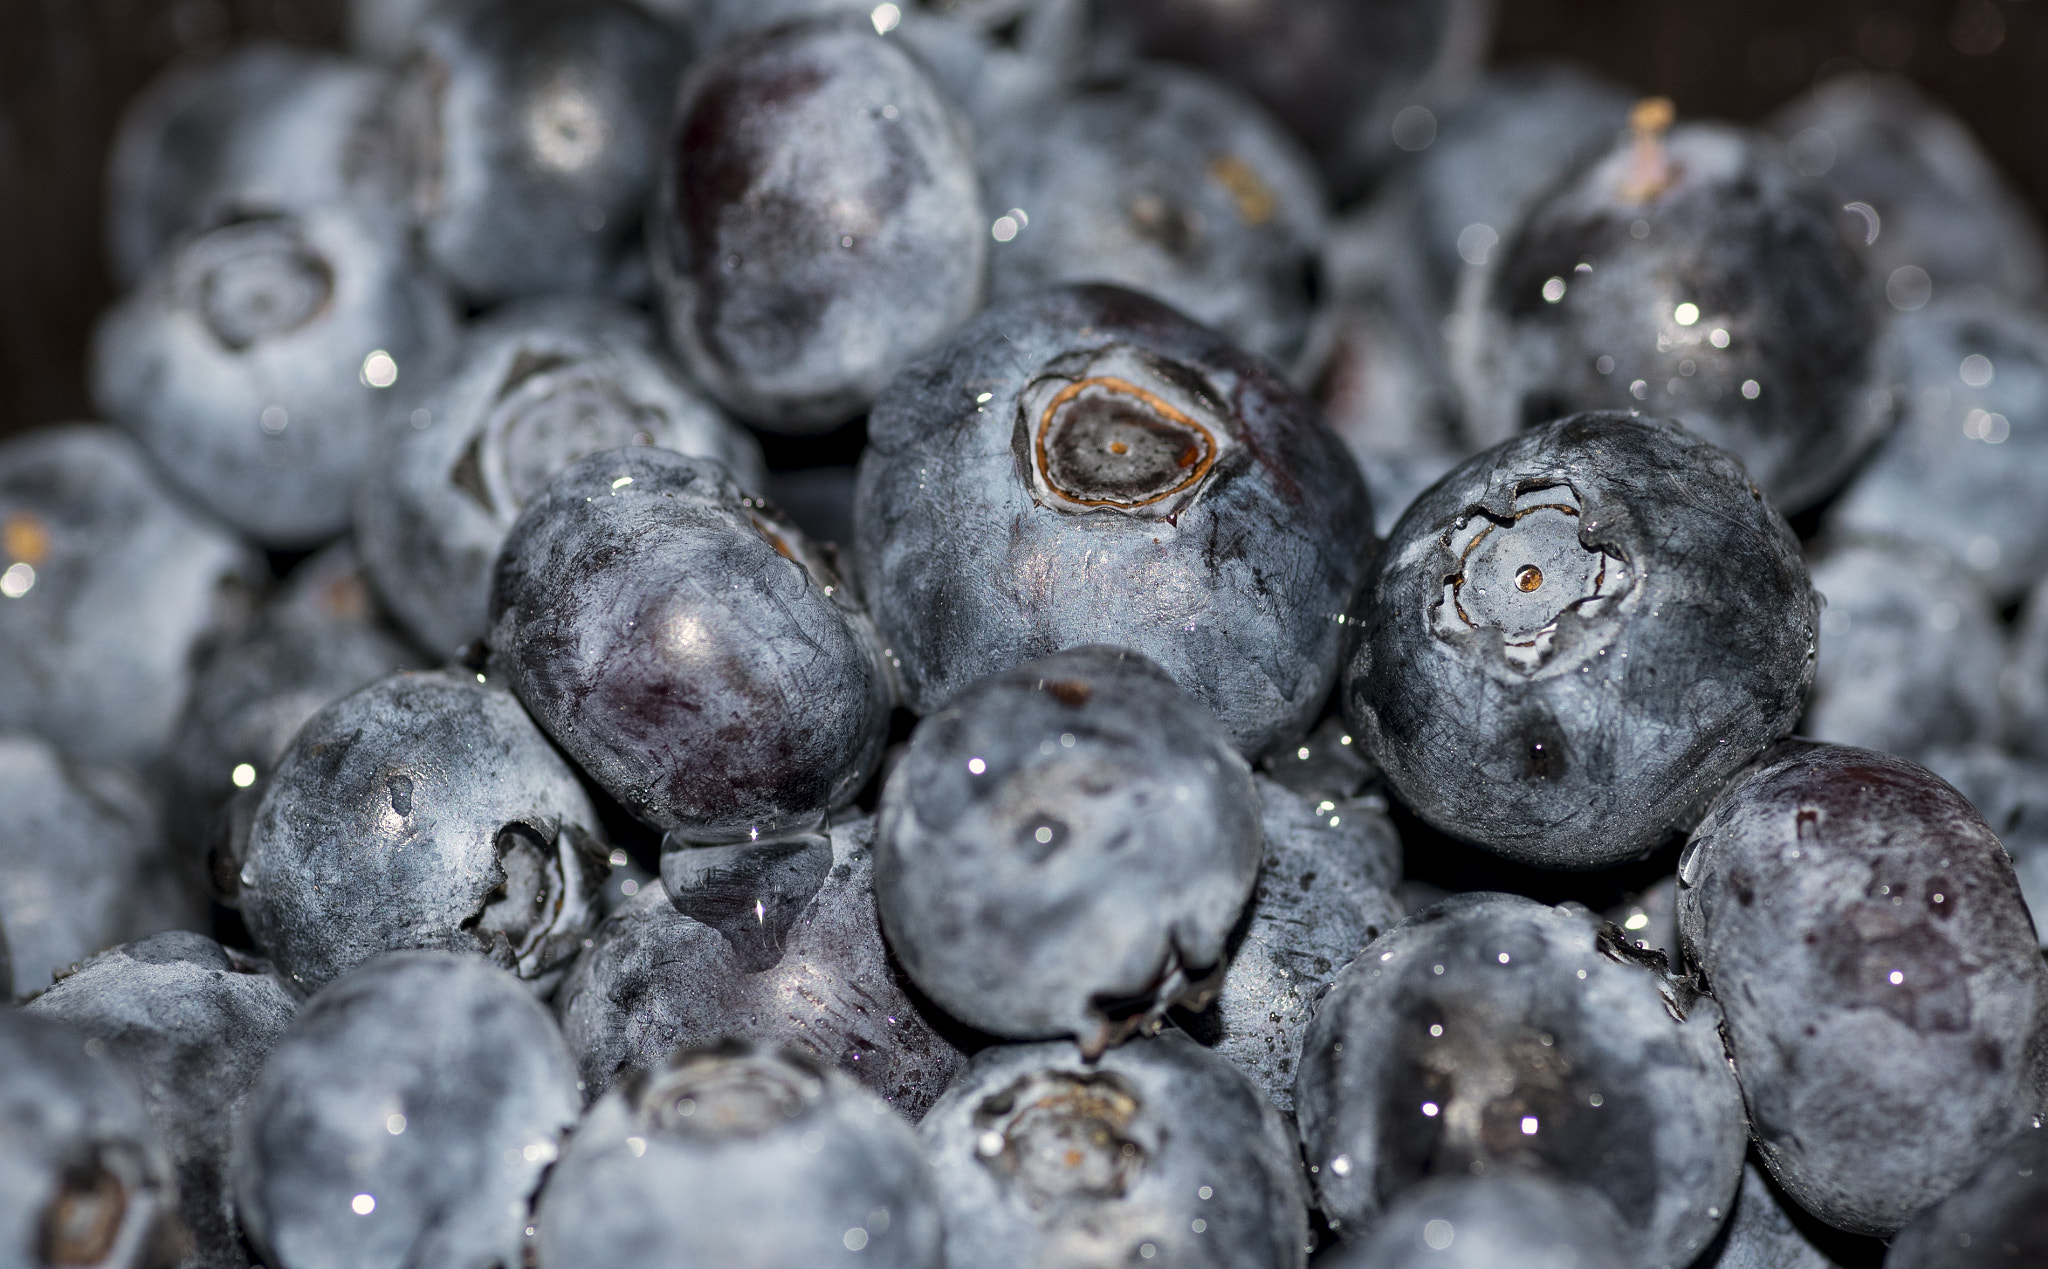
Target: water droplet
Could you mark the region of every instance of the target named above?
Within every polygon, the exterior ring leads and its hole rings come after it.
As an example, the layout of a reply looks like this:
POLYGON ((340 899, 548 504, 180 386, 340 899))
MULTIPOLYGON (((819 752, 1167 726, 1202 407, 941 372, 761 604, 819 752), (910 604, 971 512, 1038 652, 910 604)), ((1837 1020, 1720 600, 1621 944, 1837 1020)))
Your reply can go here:
POLYGON ((1423 1236, 1425 1242, 1432 1250, 1441 1251, 1449 1248, 1454 1240, 1455 1232, 1451 1222, 1439 1218, 1428 1221, 1424 1227, 1423 1236))
POLYGON ((406 1117, 399 1113, 393 1113, 386 1117, 385 1125, 387 1133, 394 1136, 402 1135, 406 1129, 407 1123, 406 1117))
POLYGON ((877 34, 887 34, 898 26, 901 20, 901 11, 895 3, 884 3, 875 7, 870 14, 871 22, 877 34))
POLYGON ((369 1215, 376 1209, 376 1199, 369 1193, 359 1193, 353 1197, 350 1204, 352 1211, 359 1215, 369 1215))
POLYGON ((1541 295, 1546 302, 1554 304, 1559 302, 1566 296, 1567 286, 1565 279, 1560 276, 1553 276, 1544 282, 1541 288, 1541 295))
POLYGON ((361 367, 360 376, 363 383, 371 388, 382 389, 391 387, 398 377, 399 369, 395 360, 387 351, 379 349, 370 352, 365 358, 361 367))
POLYGON ((864 1228, 856 1226, 848 1229, 843 1236, 843 1245, 850 1251, 860 1251, 868 1244, 869 1235, 864 1228))
POLYGON ((1674 308, 1673 320, 1680 326, 1690 327, 1698 321, 1700 316, 1700 311, 1697 305, 1691 302, 1682 302, 1674 308))
POLYGON ((233 785, 237 788, 248 788, 253 784, 257 776, 257 772, 254 766, 248 763, 239 763, 232 769, 230 778, 233 785))

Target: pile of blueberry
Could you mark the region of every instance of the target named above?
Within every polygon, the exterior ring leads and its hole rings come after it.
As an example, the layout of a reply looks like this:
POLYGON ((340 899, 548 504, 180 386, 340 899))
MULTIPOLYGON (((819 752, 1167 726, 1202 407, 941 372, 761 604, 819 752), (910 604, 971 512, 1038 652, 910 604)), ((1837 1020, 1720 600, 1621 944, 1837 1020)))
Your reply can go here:
POLYGON ((97 328, 92 384, 108 425, 56 426, 0 445, 0 986, 0 1264, 203 1269, 1011 1267, 1790 1269, 2048 1265, 2048 965, 2028 903, 2048 900, 2048 251, 2016 198, 1958 123, 1903 83, 1858 74, 1825 81, 1761 129, 1693 121, 1563 65, 1480 73, 1488 0, 356 0, 352 58, 260 45, 173 70, 129 109, 110 165, 108 251, 126 292, 97 328))

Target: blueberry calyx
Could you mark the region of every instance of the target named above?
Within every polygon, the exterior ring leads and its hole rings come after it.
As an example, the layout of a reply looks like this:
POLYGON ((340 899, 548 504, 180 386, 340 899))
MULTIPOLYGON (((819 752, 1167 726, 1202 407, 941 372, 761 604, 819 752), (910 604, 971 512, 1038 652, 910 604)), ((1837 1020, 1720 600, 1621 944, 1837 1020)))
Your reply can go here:
POLYGON ((1441 599, 1432 608, 1432 627, 1438 638, 1455 643, 1487 629, 1498 631, 1506 664, 1531 675, 1548 663, 1559 624, 1571 613, 1586 621, 1603 614, 1630 589, 1633 578, 1627 562, 1613 548, 1587 543, 1582 501, 1567 483, 1521 488, 1505 513, 1475 503, 1440 538, 1441 547, 1455 562, 1455 570, 1445 575, 1441 599))
POLYGON ((1120 1075, 1106 1071, 1083 1074, 1047 1069, 1027 1075, 1005 1089, 982 1100, 974 1114, 977 1161, 1003 1182, 1020 1190, 1031 1209, 1040 1210, 1072 1199, 1086 1202, 1123 1198, 1145 1168, 1152 1154, 1136 1136, 1143 1107, 1136 1090, 1120 1075))
POLYGON ((197 311, 214 337, 225 347, 237 353, 266 338, 290 333, 310 323, 333 301, 335 273, 327 260, 303 240, 290 221, 281 217, 266 217, 227 227, 194 241, 183 262, 178 287, 186 307, 197 311))
POLYGON ((719 1047, 679 1052, 666 1070, 646 1079, 645 1084, 628 1092, 646 1129, 666 1135, 714 1140, 762 1138, 801 1118, 823 1100, 827 1092, 825 1074, 808 1056, 791 1049, 758 1050, 742 1042, 719 1047))
POLYGON ((70 1166, 61 1178, 57 1191, 43 1211, 38 1243, 41 1262, 52 1266, 101 1264, 111 1254, 121 1234, 128 1207, 128 1188, 119 1172, 137 1176, 142 1172, 138 1162, 121 1159, 108 1145, 94 1145, 90 1157, 70 1166))
POLYGON ((1171 521, 1202 491, 1221 460, 1237 446, 1227 411, 1209 388, 1183 371, 1129 346, 1111 346, 1076 366, 1064 365, 1034 382, 1018 400, 1018 442, 1035 502, 1072 515, 1105 510, 1171 521))

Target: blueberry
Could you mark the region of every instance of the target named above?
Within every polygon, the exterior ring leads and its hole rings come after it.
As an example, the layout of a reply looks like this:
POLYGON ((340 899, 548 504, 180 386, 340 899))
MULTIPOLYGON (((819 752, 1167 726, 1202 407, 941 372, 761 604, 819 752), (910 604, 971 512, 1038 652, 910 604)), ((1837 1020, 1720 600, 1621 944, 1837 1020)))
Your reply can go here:
MULTIPOLYGON (((1084 0, 926 0, 922 4, 899 8, 899 24, 893 33, 918 56, 940 87, 978 130, 994 127, 1013 114, 1074 87, 1088 75, 1089 47, 1084 0)), ((874 10, 862 0, 850 6, 872 17, 874 10)))
POLYGON ((874 772, 886 741, 891 692, 881 648, 826 555, 768 506, 744 494, 718 464, 659 449, 627 448, 592 455, 568 466, 529 503, 508 535, 498 564, 491 607, 493 664, 536 718, 597 782, 642 820, 693 842, 733 842, 817 827, 830 809, 849 804, 874 772))
POLYGON ((23 735, 0 735, 0 805, 8 808, 0 829, 0 920, 11 955, 14 990, 25 993, 46 987, 56 974, 93 953, 123 941, 178 926, 196 926, 205 921, 205 907, 181 884, 164 842, 148 786, 124 770, 70 763, 42 741, 23 735))
POLYGON ((1766 137, 1719 125, 1689 125, 1663 137, 1670 104, 1658 98, 1636 108, 1634 135, 1551 189, 1490 254, 1482 278, 1463 288, 1452 330, 1451 355, 1474 439, 1484 445, 1576 410, 1636 407, 1675 417, 1709 441, 1737 453, 1766 492, 1788 513, 1805 508, 1835 487, 1894 419, 1879 349, 1880 322, 1866 268, 1823 193, 1795 176, 1766 137))
POLYGON ((263 572, 261 561, 223 527, 191 510, 163 489, 139 446, 111 429, 73 425, 20 436, 0 445, 0 658, 10 669, 0 677, 0 731, 33 731, 68 753, 90 761, 144 764, 156 758, 169 738, 191 683, 191 661, 203 642, 232 629, 245 618, 252 589, 263 572))
POLYGON ((176 1168, 179 1210, 193 1246, 181 1262, 195 1269, 245 1269, 249 1262, 243 1249, 227 1166, 232 1126, 262 1063, 295 1014, 295 1001, 264 967, 196 933, 178 931, 161 934, 95 955, 27 1004, 27 1012, 67 1023, 94 1039, 137 1074, 148 1113, 176 1168))
POLYGON ((1763 1162, 1794 1200, 1824 1221, 1852 1232, 1889 1234, 1960 1185, 2010 1135, 2040 1113, 2048 1075, 2048 974, 2008 859, 1990 828, 1957 792, 1922 767, 1868 750, 1790 740, 1773 749, 1721 793, 1691 838, 1680 864, 1680 931, 1686 954, 1725 1009, 1727 1039, 1763 1162))
POLYGON ((1639 949, 1663 953, 1674 968, 1678 965, 1680 944, 1677 934, 1677 901, 1678 883, 1674 874, 1659 879, 1609 912, 1605 918, 1622 929, 1628 941, 1639 949))
POLYGON ((2006 691, 2010 742, 2021 752, 2036 759, 2048 759, 2048 574, 2032 588, 2022 608, 2012 642, 2010 662, 2001 682, 2006 691))
POLYGON ((675 879, 675 902, 658 886, 648 886, 605 920, 556 998, 555 1007, 592 1099, 631 1070, 657 1070, 677 1047, 699 1048, 729 1036, 798 1049, 853 1076, 913 1121, 935 1100, 963 1061, 959 1052, 930 1026, 898 984, 880 932, 873 899, 872 819, 859 819, 831 831, 754 844, 683 849, 664 856, 664 869, 675 879))
POLYGON ((1819 617, 1797 541, 1733 458, 1669 421, 1595 412, 1550 423, 1476 456, 1439 482, 1404 514, 1359 598, 1341 699, 1354 733, 1407 803, 1428 823, 1518 860, 1553 867, 1596 867, 1646 852, 1754 755, 1793 728, 1811 678, 1819 617))
POLYGON ((914 59, 859 18, 822 18, 737 39, 698 64, 684 81, 664 156, 650 241, 671 341, 687 367, 727 406, 757 426, 800 433, 826 429, 862 412, 906 361, 947 336, 979 307, 987 240, 969 143, 959 117, 914 59))
POLYGON ((401 376, 430 375, 455 338, 454 316, 441 286, 418 270, 399 224, 332 206, 239 220, 180 243, 151 271, 143 285, 104 315, 93 338, 93 393, 101 410, 131 430, 184 488, 222 518, 270 547, 303 547, 332 537, 348 528, 353 488, 370 463, 385 393, 401 376))
POLYGON ((104 1041, 84 1038, 63 1023, 0 1004, 0 1170, 0 1245, 9 1249, 9 1263, 25 1266, 91 1265, 112 1269, 152 1269, 175 1261, 184 1234, 177 1224, 177 1197, 172 1167, 128 1070, 107 1055, 104 1041))
POLYGON ((1900 1231, 1892 1241, 1884 1262, 1888 1269, 1935 1269, 1939 1266, 2024 1266, 2048 1260, 2048 1131, 2036 1125, 2018 1133, 1969 1182, 1900 1231))
POLYGON ((418 28, 435 6, 437 0, 345 0, 345 43, 353 55, 374 61, 392 63, 400 61, 411 47, 418 28))
POLYGON ((1804 1214, 1770 1184, 1764 1171, 1753 1162, 1745 1163, 1741 1185, 1721 1243, 1697 1263, 1699 1269, 1836 1269, 1836 1261, 1809 1239, 1798 1223, 1804 1214))
POLYGON ((997 301, 1029 295, 1062 282, 1107 281, 1153 295, 1252 351, 1285 363, 1301 350, 1309 322, 1316 257, 1326 229, 1323 193, 1315 169, 1296 142, 1257 106, 1217 80, 1190 70, 1151 65, 1012 112, 984 127, 976 147, 991 224, 990 293, 997 301))
POLYGON ((2048 322, 2008 300, 1980 290, 1903 315, 1893 324, 1899 352, 1902 419, 1826 513, 1826 530, 1837 535, 1886 535, 1945 551, 2002 602, 2048 572, 2048 518, 2039 513, 2048 497, 2048 322))
POLYGON ((389 674, 423 666, 419 656, 375 620, 373 602, 347 545, 337 545, 303 563, 251 627, 207 650, 163 765, 168 830, 182 853, 195 867, 209 847, 218 845, 230 801, 274 770, 299 728, 322 707, 389 674))
POLYGON ((750 489, 764 478, 758 446, 705 399, 651 343, 654 334, 643 317, 628 310, 590 300, 557 300, 509 306, 469 330, 449 371, 397 405, 384 456, 360 491, 356 537, 366 567, 392 612, 423 645, 445 655, 486 633, 491 565, 518 512, 556 472, 585 454, 629 444, 652 445, 720 460, 750 489))
POLYGON ((1427 106, 1440 106, 1472 79, 1485 52, 1492 23, 1493 0, 1397 0, 1365 4, 1350 0, 1263 0, 1219 5, 1210 0, 1094 0, 1095 42, 1108 49, 1192 64, 1229 79, 1271 110, 1310 146, 1339 199, 1353 198, 1399 151, 1427 148, 1436 136, 1436 120, 1427 106))
POLYGON ((686 53, 679 31, 626 0, 460 0, 432 8, 421 23, 392 105, 395 142, 409 201, 426 254, 465 295, 479 303, 542 294, 597 291, 615 283, 637 254, 641 208, 651 188, 662 112, 686 53))
POLYGON ((539 991, 552 990, 596 917, 592 902, 605 856, 594 811, 574 773, 505 689, 481 684, 467 671, 397 673, 323 708, 304 725, 267 781, 243 858, 232 862, 242 915, 254 939, 297 992, 309 993, 384 950, 437 947, 484 956, 539 991))
POLYGON ((231 1161, 235 1193, 250 1241, 268 1263, 294 1269, 371 1265, 520 1265, 531 1199, 580 1107, 574 1065, 546 1009, 513 977, 476 959, 432 950, 383 955, 330 984, 309 1000, 275 1046, 251 1089, 235 1130, 231 1161))
POLYGON ((1114 287, 1067 288, 993 309, 894 382, 872 413, 855 506, 857 564, 879 626, 900 665, 909 705, 927 713, 975 680, 1065 647, 1102 641, 1150 656, 1223 720, 1242 751, 1253 754, 1308 730, 1332 685, 1343 628, 1337 620, 1364 571, 1372 541, 1369 500, 1341 445, 1270 367, 1152 300, 1114 287))
POLYGON ((1961 792, 1998 835, 2011 858, 2022 895, 2044 946, 2048 946, 2048 765, 1987 746, 1932 750, 1920 759, 1927 767, 1961 792))
POLYGON ((1448 898, 1382 935, 1339 976, 1310 1024, 1295 1089, 1296 1111, 1324 1210, 1340 1232, 1369 1230, 1400 1191, 1429 1174, 1537 1171, 1597 1190, 1623 1219, 1630 1264, 1683 1267, 1715 1236, 1739 1183, 1744 1145, 1740 1095, 1722 1051, 1716 1004, 1662 971, 1663 957, 1635 950, 1622 932, 1575 906, 1553 908, 1510 895, 1475 893, 1448 898))
POLYGON ((733 1043, 719 1048, 680 1051, 661 1071, 635 1074, 596 1103, 577 1130, 542 1194, 536 1226, 540 1262, 555 1269, 652 1263, 796 1269, 841 1261, 849 1252, 901 1269, 938 1269, 947 1263, 932 1180, 910 1128, 881 1102, 845 1076, 793 1051, 733 1043))
POLYGON ((1960 120, 1899 76, 1852 73, 1833 77, 1777 112, 1769 128, 1785 141, 1790 161, 1802 174, 1822 180, 1836 202, 1857 202, 1870 210, 1861 216, 1873 266, 1895 308, 1916 309, 1933 292, 1944 296, 1982 285, 2019 298, 2037 295, 2048 281, 2048 263, 2038 227, 2023 200, 1960 120))
POLYGON ((1801 733, 1817 740, 1868 747, 1903 757, 1918 757, 1932 747, 1996 739, 2000 728, 2000 681, 2006 651, 1996 612, 1976 582, 1944 554, 1892 541, 1874 540, 1839 544, 1811 562, 1812 583, 1824 598, 1821 641, 1813 688, 1801 733))
POLYGON ((1623 1250, 1630 1244, 1612 1207, 1601 1194, 1584 1186, 1561 1183, 1543 1174, 1448 1176, 1426 1181, 1402 1192, 1361 1242, 1318 1263, 1334 1269, 1491 1269, 1512 1265, 1524 1269, 1623 1269, 1633 1263, 1623 1250))
POLYGON ((1034 661, 974 685, 920 723, 882 791, 875 845, 875 889, 884 930, 909 976, 946 1011, 992 1034, 1022 1039, 1074 1036, 1091 1056, 1149 1024, 1173 1004, 1205 1008, 1224 969, 1226 940, 1253 889, 1261 859, 1258 808, 1250 773, 1220 724, 1147 659, 1116 648, 1083 647, 1034 661))
POLYGON ((253 212, 287 213, 348 204, 370 208, 390 196, 389 154, 379 135, 380 109, 391 88, 387 72, 328 54, 262 42, 244 45, 216 58, 182 64, 155 80, 125 109, 113 142, 107 177, 107 237, 109 266, 119 286, 133 286, 183 236, 253 212))
POLYGON ((1245 1074, 1175 1031, 1121 1045, 1092 1061, 1070 1042, 1001 1045, 980 1052, 920 1126, 947 1224, 948 1265, 953 1269, 1019 1265, 1133 1265, 1148 1262, 1201 1268, 1301 1267, 1310 1242, 1300 1164, 1284 1120, 1245 1074))
MULTIPOLYGON (((1354 798, 1379 773, 1338 718, 1330 718, 1293 748, 1272 750, 1260 761, 1263 774, 1293 793, 1343 800, 1354 798)), ((1397 848, 1388 859, 1395 876, 1378 884, 1390 885, 1398 878, 1400 858, 1397 848)))
POLYGON ((1380 798, 1332 799, 1297 793, 1262 778, 1257 782, 1265 856, 1243 933, 1232 943, 1230 960, 1211 1013, 1182 1020, 1188 1030, 1252 1077, 1281 1111, 1293 1110, 1293 1083, 1303 1035, 1321 993, 1355 955, 1404 916, 1390 893, 1400 877, 1401 844, 1380 798))

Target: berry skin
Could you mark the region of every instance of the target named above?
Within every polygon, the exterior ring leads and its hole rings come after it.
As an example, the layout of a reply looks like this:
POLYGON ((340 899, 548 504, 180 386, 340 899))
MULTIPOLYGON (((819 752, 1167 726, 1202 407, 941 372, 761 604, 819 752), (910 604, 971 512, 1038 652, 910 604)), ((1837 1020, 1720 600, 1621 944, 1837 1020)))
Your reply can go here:
POLYGON ((772 508, 741 492, 719 464, 659 449, 630 447, 591 455, 566 467, 529 503, 507 536, 496 570, 491 610, 493 665, 546 730, 596 781, 641 819, 688 842, 735 842, 818 828, 830 810, 850 803, 880 764, 893 692, 881 648, 830 560, 772 508))
POLYGON ((27 1012, 64 1021, 98 1042, 137 1073, 149 1115, 176 1166, 179 1209, 193 1246, 180 1263, 195 1269, 244 1269, 247 1265, 227 1167, 232 1125, 263 1062, 296 1013, 296 1002, 260 961, 225 949, 201 934, 174 930, 94 955, 26 1004, 27 1012))
POLYGON ((2041 1114, 2048 1081, 2048 973, 2008 858, 1992 831, 1959 794, 1922 767, 1867 750, 1790 740, 1774 748, 1720 793, 1680 860, 1680 931, 1687 957, 1723 1005, 1728 1044, 1762 1160, 1791 1198, 1824 1221, 1852 1232, 1888 1235, 1962 1184, 2008 1136, 2041 1114))
POLYGON ((1000 1045, 979 1052, 920 1126, 947 1226, 950 1269, 984 1269, 1025 1264, 1068 1267, 1153 1263, 1203 1269, 1301 1269, 1310 1244, 1300 1162, 1285 1121, 1244 1073, 1175 1030, 1131 1041, 1091 1060, 1070 1042, 1000 1045))
POLYGON ((912 1121, 920 1117, 960 1067, 963 1056, 929 1025, 898 983, 882 937, 873 899, 872 819, 860 819, 822 834, 731 846, 683 848, 663 856, 678 903, 658 886, 648 886, 606 917, 555 999, 555 1009, 579 1063, 588 1097, 596 1098, 631 1071, 658 1070, 672 1052, 734 1037, 800 1049, 854 1077, 912 1121))
POLYGON ((308 1001, 264 1062, 237 1124, 231 1159, 236 1198, 251 1243, 266 1263, 288 1269, 521 1264, 531 1199, 581 1106, 573 1063, 545 1007, 517 980, 477 958, 436 951, 404 951, 382 956, 334 981, 308 1001))
POLYGON ((1886 1269, 1935 1269, 1942 1266, 2007 1266, 2014 1269, 2048 1260, 2048 1131, 2036 1125, 2018 1132, 1969 1182, 1900 1231, 1886 1252, 1886 1269))
POLYGON ((580 1124, 542 1194, 536 1224, 539 1261, 553 1269, 606 1269, 625 1264, 745 1266, 749 1269, 803 1269, 840 1262, 850 1254, 896 1269, 939 1269, 948 1263, 930 1171, 907 1124, 847 1076, 793 1051, 733 1042, 713 1049, 682 1050, 655 1072, 635 1072, 599 1100, 580 1124))
POLYGON ((487 958, 542 994, 554 990, 592 924, 605 854, 595 813, 575 774, 508 692, 461 670, 397 673, 322 709, 306 723, 266 783, 242 858, 230 861, 240 907, 252 937, 295 991, 308 994, 381 952, 408 948, 440 948, 487 958))
POLYGON ((1574 905, 1551 908, 1514 895, 1473 893, 1453 896, 1407 919, 1365 950, 1332 985, 1308 1030, 1296 1083, 1296 1113, 1323 1210, 1340 1233, 1372 1230, 1394 1196, 1426 1175, 1536 1171, 1598 1190, 1622 1220, 1630 1264, 1682 1269, 1711 1241, 1732 1205, 1745 1150, 1739 1091, 1720 1046, 1718 1007, 1663 969, 1663 957, 1636 950, 1620 931, 1574 905))
POLYGON ((903 364, 950 334, 979 307, 987 240, 971 151, 962 122, 923 69, 897 44, 879 37, 865 19, 846 16, 795 24, 737 38, 696 65, 684 82, 663 157, 650 243, 671 342, 686 365, 728 409, 760 427, 797 433, 825 430, 863 412, 903 364))
POLYGON ((1217 722, 1142 656, 1108 647, 1082 647, 1036 661, 976 684, 920 723, 883 788, 875 843, 876 899, 889 942, 911 979, 947 1012, 991 1034, 1021 1039, 1074 1036, 1091 1056, 1141 1030, 1173 1004, 1205 1008, 1225 967, 1226 940, 1252 892, 1260 861, 1258 807, 1250 773, 1217 722))
POLYGON ((1432 825, 1520 861, 1549 867, 1594 868, 1646 853, 1757 753, 1793 728, 1812 677, 1819 613, 1796 538, 1732 458, 1669 421, 1605 412, 1573 416, 1523 434, 1467 461, 1415 502, 1396 527, 1358 599, 1340 698, 1354 733, 1408 805, 1432 825))
POLYGON ((1629 1243, 1610 1204, 1602 1195, 1583 1186, 1564 1184, 1540 1173, 1450 1177, 1432 1178, 1403 1191, 1363 1240, 1317 1263, 1333 1269, 1498 1269, 1509 1264, 1521 1269, 1623 1269, 1631 1263, 1623 1250, 1629 1243))
POLYGON ((1921 758, 1925 766, 1960 791, 1993 829, 2011 857, 2021 893, 2044 945, 2048 947, 2048 765, 1985 744, 1955 749, 1936 749, 1921 758))
MULTIPOLYGON (((1745 1162, 1741 1187, 1721 1241, 1698 1263, 1699 1269, 1837 1269, 1837 1262, 1807 1237, 1799 1222, 1814 1225, 1813 1220, 1771 1186, 1764 1171, 1753 1162, 1745 1162)), ((1844 1236, 1828 1231, 1830 1245, 1848 1241, 1844 1236)))
POLYGON ((1343 627, 1338 619, 1363 573, 1373 543, 1368 495, 1339 442, 1269 366, 1152 300, 1114 287, 1069 287, 993 308, 895 381, 871 414, 855 507, 855 555, 864 593, 900 669, 908 705, 928 713, 976 680, 1066 647, 1104 642, 1149 656, 1220 717, 1247 755, 1299 736, 1315 721, 1333 680, 1343 627))

